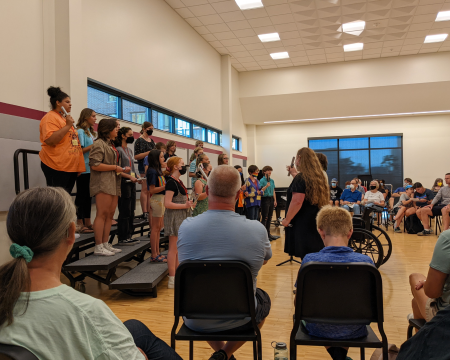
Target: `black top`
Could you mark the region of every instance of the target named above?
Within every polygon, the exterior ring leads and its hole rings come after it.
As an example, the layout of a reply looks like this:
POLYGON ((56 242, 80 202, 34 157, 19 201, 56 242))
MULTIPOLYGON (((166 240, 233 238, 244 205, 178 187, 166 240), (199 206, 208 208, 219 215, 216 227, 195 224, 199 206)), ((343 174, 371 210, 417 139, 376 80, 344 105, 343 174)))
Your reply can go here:
POLYGON ((167 177, 166 188, 165 186, 166 191, 173 191, 174 193, 173 197, 177 196, 179 193, 179 191, 182 195, 186 195, 186 192, 181 184, 180 184, 175 180, 171 177, 167 177))
MULTIPOLYGON (((155 142, 150 137, 150 141, 146 141, 144 138, 140 137, 135 141, 134 146, 134 154, 136 155, 150 151, 154 149, 155 149, 155 142)), ((138 160, 138 163, 142 165, 144 161, 144 158, 140 160, 138 160)))
MULTIPOLYGON (((285 252, 292 256, 294 256, 302 258, 309 253, 317 252, 324 248, 323 242, 317 230, 316 223, 316 218, 319 208, 317 205, 313 205, 305 198, 301 208, 291 221, 292 227, 285 227, 285 252)), ((286 214, 287 214, 294 193, 306 194, 306 183, 301 173, 299 173, 293 180, 287 191, 287 195, 286 214)))
MULTIPOLYGON (((165 185, 166 181, 165 177, 161 174, 160 174, 154 169, 149 167, 146 174, 147 184, 147 188, 150 189, 150 186, 153 185, 156 187, 160 187, 165 185)), ((163 195, 165 195, 165 190, 159 192, 154 194, 154 195, 158 194, 163 195)))
POLYGON ((164 155, 164 158, 166 162, 168 158, 172 157, 177 156, 176 154, 170 155, 166 152, 164 155))
POLYGON ((340 198, 342 194, 343 190, 338 186, 334 187, 330 186, 330 200, 337 201, 335 200, 340 200, 340 198))

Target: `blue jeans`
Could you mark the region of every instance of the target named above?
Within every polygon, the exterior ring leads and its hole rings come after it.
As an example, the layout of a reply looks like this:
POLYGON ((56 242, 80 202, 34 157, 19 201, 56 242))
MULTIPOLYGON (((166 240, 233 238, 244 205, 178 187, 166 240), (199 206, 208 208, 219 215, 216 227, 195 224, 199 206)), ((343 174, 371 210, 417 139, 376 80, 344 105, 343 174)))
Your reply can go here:
POLYGON ((259 211, 260 207, 258 206, 253 206, 251 207, 247 207, 247 210, 246 215, 247 219, 252 220, 256 220, 258 219, 259 211))
POLYGON ((149 360, 182 360, 182 358, 170 347, 163 341, 155 336, 143 323, 137 320, 129 320, 123 323, 127 329, 128 329, 137 347, 141 349, 146 355, 149 360))
POLYGON ((361 209, 360 205, 356 204, 354 204, 353 207, 353 209, 351 208, 347 205, 342 205, 341 207, 345 209, 350 212, 353 212, 355 216, 356 215, 360 215, 361 213, 361 209))

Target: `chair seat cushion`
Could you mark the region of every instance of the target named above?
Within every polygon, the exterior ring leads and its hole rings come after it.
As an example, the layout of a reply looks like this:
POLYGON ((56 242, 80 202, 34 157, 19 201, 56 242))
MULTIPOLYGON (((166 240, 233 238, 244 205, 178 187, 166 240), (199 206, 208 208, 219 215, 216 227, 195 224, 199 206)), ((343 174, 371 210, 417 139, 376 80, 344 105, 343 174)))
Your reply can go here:
POLYGON ((369 336, 357 339, 340 340, 322 338, 311 336, 307 334, 307 330, 304 328, 303 324, 301 324, 295 337, 295 344, 298 345, 323 346, 355 347, 367 347, 378 348, 382 347, 382 343, 373 331, 370 326, 367 326, 368 335, 369 336))
POLYGON ((38 358, 31 352, 25 348, 19 346, 0 344, 0 358, 2 359, 23 360, 38 360, 38 358))
POLYGON ((420 329, 425 325, 426 321, 427 320, 421 319, 410 319, 409 322, 410 326, 412 326, 417 329, 420 329))
POLYGON ((213 333, 215 332, 202 333, 204 332, 197 332, 190 329, 184 324, 183 324, 179 331, 175 335, 175 339, 178 340, 206 341, 230 341, 234 340, 243 341, 253 341, 257 339, 256 333, 252 330, 238 332, 232 333, 227 331, 226 333, 219 332, 213 333))

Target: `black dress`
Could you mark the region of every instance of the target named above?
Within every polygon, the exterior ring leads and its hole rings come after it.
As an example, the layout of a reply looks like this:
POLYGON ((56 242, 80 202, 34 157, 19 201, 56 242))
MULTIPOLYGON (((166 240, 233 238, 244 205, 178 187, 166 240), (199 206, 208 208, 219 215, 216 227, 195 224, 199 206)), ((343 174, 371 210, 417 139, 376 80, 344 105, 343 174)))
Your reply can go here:
MULTIPOLYGON (((319 252, 324 246, 323 242, 317 230, 316 223, 316 217, 319 211, 319 207, 317 205, 313 205, 305 198, 301 208, 291 221, 292 227, 285 227, 285 252, 292 256, 303 258, 306 255, 310 253, 319 252)), ((287 196, 286 213, 287 215, 293 193, 301 193, 305 194, 306 190, 306 184, 300 172, 293 180, 287 191, 287 196)))

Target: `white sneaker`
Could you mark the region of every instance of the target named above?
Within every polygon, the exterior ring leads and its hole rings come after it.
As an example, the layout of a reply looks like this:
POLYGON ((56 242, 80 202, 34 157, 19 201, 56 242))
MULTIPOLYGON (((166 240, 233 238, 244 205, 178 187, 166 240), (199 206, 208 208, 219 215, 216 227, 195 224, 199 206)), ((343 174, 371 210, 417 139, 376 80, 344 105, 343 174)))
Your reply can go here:
POLYGON ((411 313, 407 315, 407 319, 409 323, 409 320, 414 319, 414 317, 413 313, 411 313))
POLYGON ((101 256, 111 256, 115 255, 115 253, 109 250, 101 244, 102 245, 97 245, 95 246, 94 255, 101 256))
POLYGON ((169 276, 168 287, 170 289, 174 289, 175 280, 175 276, 169 276))
POLYGON ((120 249, 114 248, 109 242, 103 244, 104 248, 105 248, 110 251, 116 253, 122 252, 122 250, 120 249))

